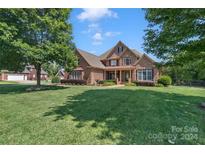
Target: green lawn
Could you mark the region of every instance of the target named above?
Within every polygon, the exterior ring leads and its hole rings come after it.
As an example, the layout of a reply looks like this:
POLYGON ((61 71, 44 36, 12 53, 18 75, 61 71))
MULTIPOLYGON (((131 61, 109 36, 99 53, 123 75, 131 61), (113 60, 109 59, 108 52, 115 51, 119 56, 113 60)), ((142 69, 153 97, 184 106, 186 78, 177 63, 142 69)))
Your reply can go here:
POLYGON ((17 84, 17 82, 13 81, 0 81, 0 85, 3 84, 17 84))
POLYGON ((205 111, 199 107, 200 102, 205 102, 205 89, 201 88, 175 87, 162 88, 156 87, 134 87, 108 88, 80 86, 66 87, 46 87, 43 91, 25 92, 29 85, 12 85, 2 84, 0 87, 0 144, 205 144, 205 111), (172 128, 183 129, 183 131, 172 130, 172 128))

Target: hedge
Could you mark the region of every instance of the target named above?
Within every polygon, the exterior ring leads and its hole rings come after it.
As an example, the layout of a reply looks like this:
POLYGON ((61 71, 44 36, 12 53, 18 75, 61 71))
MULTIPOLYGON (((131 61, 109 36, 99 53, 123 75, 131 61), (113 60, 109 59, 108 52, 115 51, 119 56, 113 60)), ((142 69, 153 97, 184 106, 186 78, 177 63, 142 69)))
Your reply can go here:
POLYGON ((99 79, 98 84, 102 84, 106 82, 106 83, 109 82, 114 82, 115 83, 117 81, 113 80, 100 80, 99 79))
POLYGON ((64 79, 60 81, 62 85, 63 84, 68 84, 81 85, 86 85, 86 81, 84 80, 79 80, 67 79, 69 80, 64 79))
POLYGON ((98 84, 100 84, 104 86, 109 86, 117 84, 116 83, 116 81, 114 80, 102 80, 98 81, 98 84))
POLYGON ((136 81, 131 82, 133 83, 137 86, 155 86, 155 83, 153 82, 148 82, 142 81, 144 82, 136 81))

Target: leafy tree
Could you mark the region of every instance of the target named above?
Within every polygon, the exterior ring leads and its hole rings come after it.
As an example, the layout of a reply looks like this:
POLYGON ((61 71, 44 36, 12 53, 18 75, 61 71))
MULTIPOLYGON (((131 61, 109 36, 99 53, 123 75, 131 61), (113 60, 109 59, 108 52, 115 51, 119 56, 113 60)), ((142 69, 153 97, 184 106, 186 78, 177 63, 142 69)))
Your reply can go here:
POLYGON ((73 52, 75 48, 72 39, 72 29, 71 25, 68 20, 70 15, 71 9, 0 9, 0 44, 1 42, 0 51, 0 69, 11 69, 16 71, 22 69, 26 64, 30 64, 34 65, 37 71, 37 85, 40 86, 40 74, 42 65, 49 62, 55 62, 63 67, 68 71, 72 70, 75 65, 77 64, 77 60, 73 52))
POLYGON ((163 74, 167 74, 171 76, 175 84, 176 83, 180 83, 182 81, 202 80, 205 80, 205 71, 203 61, 199 60, 200 61, 191 62, 187 63, 187 64, 182 66, 180 65, 172 64, 174 65, 165 65, 163 68, 163 74))
POLYGON ((201 60, 205 61, 205 9, 145 9, 145 18, 149 23, 147 28, 145 31, 146 33, 144 39, 144 48, 146 52, 151 53, 162 59, 166 61, 171 61, 176 63, 185 64, 189 61, 202 59, 201 60))
POLYGON ((43 69, 47 71, 49 76, 53 77, 57 75, 58 72, 62 67, 55 62, 51 63, 47 63, 42 66, 43 68, 43 69))

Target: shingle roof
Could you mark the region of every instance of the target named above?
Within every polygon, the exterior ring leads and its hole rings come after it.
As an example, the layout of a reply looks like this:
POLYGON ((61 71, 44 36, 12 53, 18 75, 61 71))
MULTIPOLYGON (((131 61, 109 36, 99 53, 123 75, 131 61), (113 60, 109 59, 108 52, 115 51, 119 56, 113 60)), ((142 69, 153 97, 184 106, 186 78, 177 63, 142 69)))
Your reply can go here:
POLYGON ((113 47, 111 48, 101 55, 99 56, 101 60, 108 58, 107 57, 113 49, 115 47, 113 47))
MULTIPOLYGON (((123 42, 119 41, 115 46, 111 48, 101 55, 99 56, 101 60, 108 58, 107 57, 112 51, 116 46, 117 45, 120 43, 124 45, 127 49, 129 49, 123 42)), ((141 57, 142 55, 142 53, 141 53, 135 49, 130 49, 134 54, 141 57)))
POLYGON ((135 54, 141 57, 143 54, 138 51, 135 49, 131 49, 135 54))
MULTIPOLYGON (((116 46, 115 44, 115 46, 111 48, 101 55, 99 57, 95 55, 88 52, 84 51, 80 49, 77 49, 77 50, 82 57, 84 57, 84 58, 90 66, 98 68, 105 68, 105 67, 101 61, 102 60, 106 59, 107 57, 112 51, 116 46)), ((152 59, 145 54, 143 54, 135 49, 131 49, 126 46, 125 44, 120 41, 116 44, 118 45, 120 43, 122 44, 128 49, 135 54, 135 55, 140 57, 139 60, 138 59, 136 63, 137 63, 143 58, 141 57, 147 56, 150 60, 154 61, 152 59)))
POLYGON ((100 58, 93 54, 87 52, 80 49, 77 49, 77 50, 81 56, 85 59, 90 66, 98 68, 105 68, 105 67, 100 60, 100 58))
POLYGON ((28 74, 31 72, 25 67, 24 71, 21 73, 28 74))
POLYGON ((46 73, 42 68, 41 70, 41 74, 44 75, 48 75, 47 71, 46 73))

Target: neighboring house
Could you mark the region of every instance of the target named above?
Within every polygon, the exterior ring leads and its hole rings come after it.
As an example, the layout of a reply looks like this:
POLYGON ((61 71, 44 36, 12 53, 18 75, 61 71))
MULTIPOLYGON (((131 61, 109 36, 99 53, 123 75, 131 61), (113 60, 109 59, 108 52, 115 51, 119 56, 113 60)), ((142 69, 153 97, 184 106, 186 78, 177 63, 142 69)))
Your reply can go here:
POLYGON ((61 79, 65 79, 66 75, 65 71, 63 70, 65 69, 60 69, 56 75, 57 76, 61 79))
MULTIPOLYGON (((34 66, 33 65, 29 65, 25 67, 24 71, 20 72, 11 72, 6 70, 2 70, 0 74, 0 80, 16 81, 25 80, 36 80, 36 70, 34 66)), ((41 80, 47 80, 48 78, 48 73, 46 72, 42 69, 41 72, 41 80)))
POLYGON ((79 64, 73 71, 69 73, 69 79, 80 80, 86 80, 87 84, 95 84, 97 81, 102 80, 116 80, 118 84, 119 83, 129 82, 133 81, 144 82, 155 83, 159 77, 159 70, 157 69, 155 63, 157 63, 145 54, 142 54, 135 50, 136 49, 131 49, 124 44, 120 40, 117 44, 106 52, 99 56, 89 53, 79 49, 76 50, 76 55, 78 56, 79 64))

